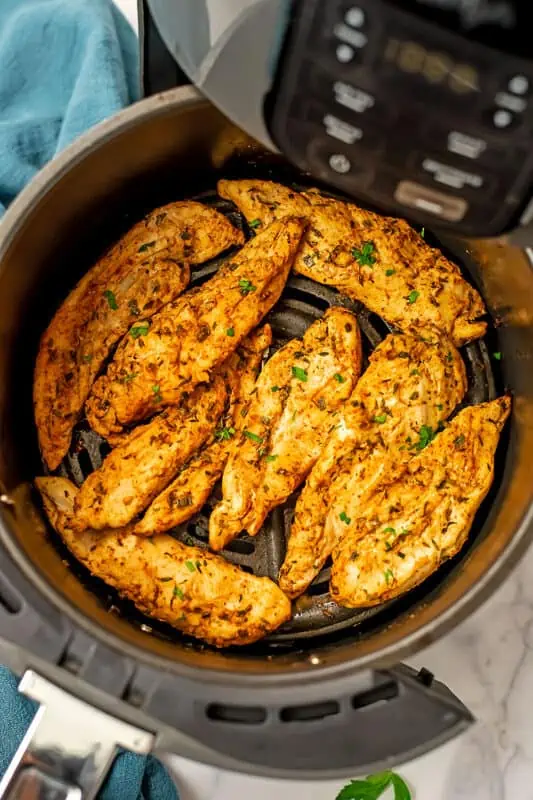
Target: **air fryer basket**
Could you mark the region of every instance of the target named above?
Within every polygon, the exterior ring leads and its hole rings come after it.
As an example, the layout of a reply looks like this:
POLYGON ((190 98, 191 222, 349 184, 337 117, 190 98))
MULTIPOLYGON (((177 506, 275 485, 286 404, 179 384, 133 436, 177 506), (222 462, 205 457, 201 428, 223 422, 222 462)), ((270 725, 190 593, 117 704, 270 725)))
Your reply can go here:
MULTIPOLYGON (((29 482, 42 471, 30 407, 32 371, 39 335, 62 299, 103 250, 147 210, 176 198, 191 197, 215 204, 251 235, 235 209, 215 196, 216 177, 265 177, 299 185, 310 182, 274 155, 264 153, 188 87, 143 101, 84 137, 44 172, 11 208, 4 222, 0 259, 0 477, 3 492, 0 537, 0 639, 3 660, 20 673, 29 666, 96 705, 157 733, 156 746, 214 762, 233 758, 233 766, 261 773, 318 776, 349 774, 356 768, 400 761, 445 740, 464 725, 469 713, 430 676, 391 666, 443 633, 477 606, 500 583, 528 544, 533 436, 531 415, 533 280, 527 258, 501 242, 470 243, 428 238, 464 267, 465 274, 478 285, 490 308, 492 321, 487 337, 462 349, 470 380, 467 402, 481 402, 511 388, 514 398, 512 419, 499 449, 496 480, 462 553, 421 586, 397 600, 361 613, 339 609, 327 596, 328 568, 316 578, 307 596, 296 603, 292 621, 254 647, 217 651, 142 616, 74 561, 46 525, 29 482), (198 751, 179 732, 212 750, 198 751)), ((294 275, 270 317, 277 345, 298 335, 331 304, 343 304, 355 310, 362 328, 366 356, 388 332, 382 320, 330 289, 294 275)), ((274 512, 258 538, 241 537, 229 547, 226 557, 247 569, 277 577, 294 500, 274 512)), ((79 483, 100 462, 106 446, 81 422, 61 471, 79 483)), ((205 512, 174 533, 184 541, 206 546, 205 512)), ((217 266, 216 262, 195 271, 194 282, 205 280, 217 266)))

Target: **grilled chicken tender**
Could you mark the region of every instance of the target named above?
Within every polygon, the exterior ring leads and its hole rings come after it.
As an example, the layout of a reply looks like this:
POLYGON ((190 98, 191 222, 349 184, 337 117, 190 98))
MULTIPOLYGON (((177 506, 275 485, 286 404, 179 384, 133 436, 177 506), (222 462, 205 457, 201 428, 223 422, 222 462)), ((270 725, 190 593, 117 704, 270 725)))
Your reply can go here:
POLYGON ((75 527, 79 530, 91 529, 120 528, 129 523, 154 500, 176 475, 179 469, 211 435, 223 411, 227 395, 226 386, 221 374, 217 374, 211 384, 199 386, 181 405, 167 409, 147 423, 133 430, 105 459, 101 467, 89 475, 76 498, 76 510, 75 527))
POLYGON ((256 383, 254 397, 249 406, 244 427, 225 468, 222 481, 223 500, 211 513, 209 528, 209 543, 213 550, 221 550, 244 529, 252 536, 258 533, 268 513, 287 498, 302 482, 321 452, 328 434, 337 421, 340 408, 351 392, 359 376, 361 367, 361 340, 357 320, 347 309, 331 308, 308 329, 302 340, 291 340, 267 362, 256 383))
POLYGON ((166 531, 187 521, 202 508, 209 497, 214 486, 221 476, 233 445, 235 435, 244 423, 243 414, 249 401, 263 356, 272 341, 272 331, 268 324, 248 336, 235 353, 229 357, 223 376, 227 383, 230 400, 228 412, 213 435, 203 447, 199 449, 183 467, 174 481, 155 499, 134 529, 136 534, 151 535, 166 531))
POLYGON ((287 595, 293 598, 303 593, 322 568, 337 542, 345 535, 347 522, 374 487, 393 468, 396 461, 406 461, 431 439, 440 423, 447 418, 463 398, 467 387, 465 368, 460 355, 453 345, 444 341, 431 345, 412 335, 389 335, 370 356, 369 365, 341 412, 339 422, 312 470, 297 501, 285 559, 280 572, 280 586, 287 595))
POLYGON ((295 218, 287 218, 272 225, 246 245, 212 278, 203 285, 170 304, 152 319, 150 328, 146 322, 146 335, 125 338, 118 348, 106 374, 96 382, 86 407, 88 420, 93 429, 105 437, 121 432, 124 425, 140 420, 153 413, 155 386, 160 406, 173 405, 180 401, 183 392, 202 382, 208 381, 211 371, 225 360, 278 300, 283 289, 305 228, 305 222, 295 218))
POLYGON ((494 401, 468 407, 458 413, 445 430, 422 452, 381 479, 361 504, 347 526, 346 534, 334 552, 330 586, 332 596, 340 605, 352 608, 373 606, 396 597, 418 585, 428 577, 446 560, 456 555, 465 543, 476 513, 492 484, 495 453, 501 431, 510 411, 510 397, 504 397, 494 401))
POLYGON ((69 481, 62 478, 38 478, 35 483, 42 496, 48 518, 75 557, 89 569, 91 573, 117 589, 121 595, 132 601, 143 613, 218 647, 250 644, 270 633, 290 618, 290 602, 270 579, 247 574, 219 557, 199 548, 186 546, 168 535, 159 535, 149 540, 123 531, 75 532, 71 525, 78 489, 69 481))
POLYGON ((49 468, 56 469, 68 450, 73 427, 78 420, 94 380, 113 346, 137 319, 147 320, 164 305, 181 294, 190 280, 189 264, 201 263, 214 257, 231 246, 241 244, 243 240, 242 234, 220 213, 199 203, 188 201, 173 203, 155 210, 123 236, 80 281, 59 309, 42 337, 34 374, 34 411, 42 454, 49 468))
POLYGON ((218 191, 221 196, 234 202, 249 222, 256 221, 255 225, 268 225, 281 216, 292 214, 307 218, 310 224, 294 264, 295 271, 323 284, 332 285, 350 297, 361 302, 392 325, 406 332, 417 332, 434 339, 444 335, 460 345, 484 335, 487 323, 478 320, 486 311, 480 295, 463 278, 457 266, 448 260, 439 250, 432 248, 402 219, 381 216, 348 203, 323 196, 316 189, 300 193, 282 185, 268 181, 250 180, 235 181, 221 180, 218 184, 218 191))

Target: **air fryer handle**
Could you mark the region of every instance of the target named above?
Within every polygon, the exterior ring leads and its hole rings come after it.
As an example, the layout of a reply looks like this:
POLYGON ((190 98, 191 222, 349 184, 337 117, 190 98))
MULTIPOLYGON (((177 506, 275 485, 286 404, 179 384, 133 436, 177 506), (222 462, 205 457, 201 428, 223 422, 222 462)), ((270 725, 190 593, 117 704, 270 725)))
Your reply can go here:
POLYGON ((97 793, 111 766, 119 746, 143 755, 151 751, 154 737, 149 733, 119 720, 92 707, 56 686, 29 669, 19 683, 19 691, 39 703, 39 708, 25 737, 0 783, 0 799, 5 800, 93 800, 97 793))

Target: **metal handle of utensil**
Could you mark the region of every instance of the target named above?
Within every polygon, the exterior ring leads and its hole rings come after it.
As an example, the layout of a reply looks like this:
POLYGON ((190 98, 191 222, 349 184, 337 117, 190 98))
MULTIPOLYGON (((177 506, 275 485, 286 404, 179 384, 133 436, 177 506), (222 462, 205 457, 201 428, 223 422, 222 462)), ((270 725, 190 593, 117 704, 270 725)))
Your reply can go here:
POLYGON ((33 671, 29 670, 24 673, 18 688, 21 693, 40 704, 30 727, 0 783, 0 800, 93 800, 102 785, 120 746, 141 755, 151 752, 154 738, 153 734, 124 722, 81 701, 33 671))

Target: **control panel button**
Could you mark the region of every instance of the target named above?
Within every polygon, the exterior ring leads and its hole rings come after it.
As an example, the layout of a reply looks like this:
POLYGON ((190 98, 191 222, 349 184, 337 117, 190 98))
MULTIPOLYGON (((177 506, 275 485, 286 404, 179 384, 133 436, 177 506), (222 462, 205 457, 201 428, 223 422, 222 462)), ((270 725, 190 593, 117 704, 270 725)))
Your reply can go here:
POLYGON ((368 41, 368 38, 365 33, 344 23, 337 23, 333 30, 334 37, 339 41, 349 45, 356 50, 364 48, 368 41))
POLYGON ((507 86, 507 90, 512 93, 516 95, 523 96, 528 94, 530 89, 530 84, 529 80, 525 75, 521 74, 516 74, 509 79, 507 86))
POLYGON ((340 187, 364 188, 370 184, 373 178, 374 172, 372 161, 358 150, 330 140, 316 138, 310 140, 307 149, 307 157, 313 173, 322 179, 340 187))
POLYGON ((447 134, 447 148, 449 152, 462 157, 474 160, 478 159, 487 151, 487 143, 485 140, 460 131, 452 130, 447 134))
POLYGON ((421 170, 431 176, 434 181, 454 189, 461 190, 467 188, 480 189, 485 186, 485 181, 482 175, 469 171, 461 169, 430 157, 423 157, 419 162, 421 170))
POLYGON ((341 107, 334 108, 331 112, 327 110, 327 106, 323 106, 316 103, 309 103, 304 110, 304 117, 305 121, 319 127, 327 137, 344 143, 348 145, 358 145, 365 151, 374 151, 384 144, 384 135, 382 131, 377 131, 373 126, 369 125, 361 115, 352 113, 351 111, 341 107))
POLYGON ((352 27, 357 28, 361 28, 365 25, 366 17, 364 10, 358 6, 353 6, 347 10, 344 16, 344 20, 346 24, 352 27))
POLYGON ((527 101, 522 97, 506 92, 498 92, 495 97, 495 104, 501 109, 506 109, 517 114, 523 113, 527 107, 527 101))
POLYGON ((349 144, 353 144, 363 138, 363 132, 360 128, 349 123, 331 114, 325 114, 322 121, 327 135, 349 144))
POLYGON ((348 44, 339 44, 335 50, 337 61, 342 64, 350 63, 356 55, 356 51, 348 44))
POLYGON ((484 117, 486 124, 494 130, 501 132, 513 130, 515 128, 520 124, 520 118, 507 109, 501 108, 493 108, 485 113, 484 117))
POLYGON ((328 163, 331 169, 335 172, 341 174, 345 174, 349 172, 352 168, 352 163, 345 154, 339 153, 333 153, 329 158, 328 163))
POLYGON ((375 98, 367 92, 357 87, 343 81, 335 81, 332 86, 335 102, 342 106, 358 113, 363 113, 368 110, 374 108, 375 104, 375 98))
POLYGON ((408 180, 398 182, 393 198, 399 203, 410 208, 413 208, 449 222, 459 222, 464 218, 469 206, 468 202, 463 198, 450 195, 408 180))

